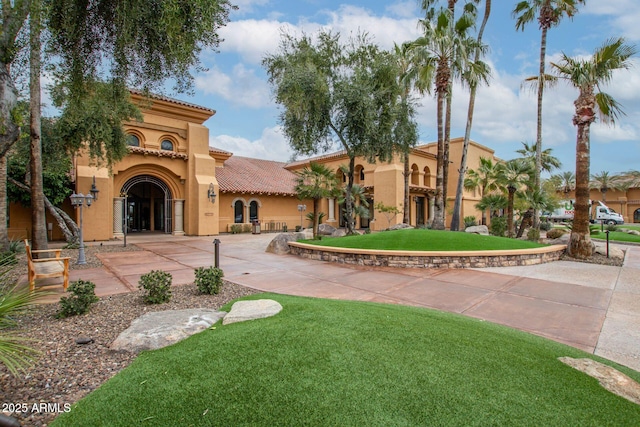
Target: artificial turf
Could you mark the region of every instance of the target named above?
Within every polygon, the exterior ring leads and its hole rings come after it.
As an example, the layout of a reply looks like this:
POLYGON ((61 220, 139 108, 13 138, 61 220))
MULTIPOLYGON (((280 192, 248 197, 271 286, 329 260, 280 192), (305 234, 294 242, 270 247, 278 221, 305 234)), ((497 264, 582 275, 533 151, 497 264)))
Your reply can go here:
MULTIPOLYGON (((501 326, 452 314, 414 307, 260 294, 251 298, 273 298, 283 304, 284 310, 274 317, 214 327, 168 348, 143 353, 127 368, 73 406, 71 412, 60 415, 50 426, 281 426, 418 426, 471 426, 476 425, 509 426, 633 426, 640 425, 640 407, 603 389, 596 380, 561 363, 557 358, 562 356, 599 358, 571 347, 501 326)), ((638 381, 640 373, 622 368, 638 381)))
POLYGON ((304 243, 326 246, 362 249, 420 251, 466 251, 503 250, 537 248, 545 246, 536 242, 492 236, 486 236, 469 233, 422 229, 406 229, 334 238, 323 238, 319 240, 305 240, 304 243))

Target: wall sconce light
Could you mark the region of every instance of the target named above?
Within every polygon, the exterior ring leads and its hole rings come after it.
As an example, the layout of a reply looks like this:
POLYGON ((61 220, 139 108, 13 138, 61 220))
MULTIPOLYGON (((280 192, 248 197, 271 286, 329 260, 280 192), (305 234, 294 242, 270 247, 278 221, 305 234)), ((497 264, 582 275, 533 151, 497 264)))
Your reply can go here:
POLYGON ((96 186, 96 180, 94 175, 92 185, 90 190, 89 190, 92 196, 94 201, 97 201, 98 199, 98 195, 99 191, 96 186))
POLYGON ((418 197, 417 196, 413 196, 413 201, 416 202, 418 201, 418 197))
POLYGON ((217 196, 215 193, 215 188, 213 183, 211 183, 208 190, 207 195, 208 198, 211 203, 214 204, 217 196))
POLYGON ((187 182, 186 181, 185 179, 180 179, 180 184, 183 185, 187 182))

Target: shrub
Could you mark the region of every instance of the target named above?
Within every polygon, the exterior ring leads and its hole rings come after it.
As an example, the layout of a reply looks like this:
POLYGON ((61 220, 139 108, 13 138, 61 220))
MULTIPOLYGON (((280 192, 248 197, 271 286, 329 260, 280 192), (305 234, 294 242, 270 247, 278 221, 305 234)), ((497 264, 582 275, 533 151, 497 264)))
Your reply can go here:
POLYGON ((95 294, 95 284, 90 281, 79 280, 71 283, 68 289, 71 295, 67 297, 60 297, 60 303, 61 309, 56 316, 58 318, 65 318, 71 316, 83 314, 89 311, 91 305, 100 299, 95 294))
POLYGON ((533 241, 537 242, 540 238, 540 231, 534 228, 530 228, 527 233, 527 240, 533 241))
POLYGON ((230 226, 230 230, 232 234, 237 234, 241 232, 242 230, 242 226, 239 224, 234 224, 230 226))
POLYGON ((0 264, 4 266, 13 265, 17 263, 16 253, 10 250, 0 253, 0 264))
POLYGON ((476 217, 474 216, 465 216, 463 220, 465 228, 478 225, 477 224, 476 217))
POLYGON ((504 237, 507 228, 506 217, 492 217, 491 220, 490 226, 489 228, 490 234, 501 237, 504 237))
POLYGON ((251 232, 251 224, 242 224, 242 231, 243 233, 247 233, 251 232))
POLYGON ((543 221, 541 222, 540 223, 540 230, 548 231, 552 229, 552 223, 548 221, 543 221))
POLYGON ((147 291, 143 298, 145 303, 150 304, 158 304, 170 301, 171 294, 172 274, 158 270, 152 270, 152 271, 141 276, 139 283, 139 288, 147 291))
POLYGON ((211 295, 218 294, 222 285, 223 270, 215 267, 200 267, 195 270, 195 283, 199 291, 202 293, 211 295))
POLYGON ((561 229, 555 228, 550 230, 548 230, 546 235, 548 239, 556 239, 560 237, 565 234, 565 231, 561 229))
POLYGON ((617 231, 618 228, 617 225, 613 224, 610 224, 606 226, 606 230, 610 231, 611 232, 617 231))
POLYGON ((22 241, 18 240, 11 240, 9 243, 9 251, 13 253, 20 253, 24 251, 24 245, 22 241))

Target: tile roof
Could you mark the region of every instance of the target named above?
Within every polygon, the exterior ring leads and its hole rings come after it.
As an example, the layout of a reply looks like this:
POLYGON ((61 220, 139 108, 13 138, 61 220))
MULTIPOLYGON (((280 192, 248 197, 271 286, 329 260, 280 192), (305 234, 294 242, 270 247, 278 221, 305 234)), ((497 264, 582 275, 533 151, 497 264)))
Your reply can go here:
POLYGON ((296 174, 285 169, 284 167, 286 163, 259 159, 236 156, 232 156, 224 162, 224 166, 216 168, 216 176, 219 186, 221 192, 232 193, 264 194, 271 195, 297 195, 294 190, 296 178, 296 174))
POLYGON ((215 115, 216 111, 207 107, 183 101, 163 95, 159 94, 152 93, 148 93, 141 90, 133 89, 129 89, 130 93, 138 95, 144 97, 149 96, 150 98, 172 103, 208 112, 215 115))

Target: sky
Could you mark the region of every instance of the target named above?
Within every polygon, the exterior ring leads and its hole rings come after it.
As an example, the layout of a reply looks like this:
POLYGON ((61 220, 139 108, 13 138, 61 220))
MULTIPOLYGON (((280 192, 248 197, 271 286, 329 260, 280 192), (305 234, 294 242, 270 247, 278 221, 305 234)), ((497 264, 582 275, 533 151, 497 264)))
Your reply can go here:
MULTIPOLYGON (((314 34, 320 29, 328 29, 346 39, 359 31, 367 32, 375 43, 389 51, 396 44, 416 39, 422 34, 417 22, 423 14, 417 0, 399 1, 357 0, 234 0, 239 9, 231 14, 230 21, 219 33, 224 39, 217 52, 204 51, 200 58, 207 71, 196 74, 194 95, 170 94, 176 98, 216 110, 216 114, 204 124, 210 129, 210 146, 228 151, 236 155, 287 162, 295 156, 280 129, 278 118, 280 108, 273 100, 272 91, 261 63, 266 54, 276 53, 283 30, 291 34, 314 34)), ((517 157, 523 142, 534 144, 536 139, 536 93, 522 86, 523 80, 538 73, 540 34, 537 22, 533 22, 523 31, 516 31, 511 12, 517 0, 495 0, 484 38, 490 49, 484 60, 492 67, 490 85, 479 88, 477 95, 472 139, 495 150, 496 156, 506 160, 517 157)), ((576 16, 549 30, 547 46, 547 62, 557 62, 563 54, 586 57, 611 37, 623 37, 631 44, 640 43, 640 2, 636 0, 588 0, 576 16)), ((621 103, 626 114, 612 126, 597 122, 591 126, 591 174, 606 171, 614 173, 640 169, 640 57, 636 57, 631 69, 615 73, 610 84, 601 88, 621 103)), ((576 129, 571 122, 578 90, 561 82, 556 87, 546 90, 543 105, 543 149, 550 148, 563 164, 559 171, 575 171, 576 129)), ((434 142, 437 138, 435 100, 431 94, 420 98, 417 117, 420 143, 434 142)), ((457 85, 454 90, 451 137, 464 136, 469 91, 457 85)))

